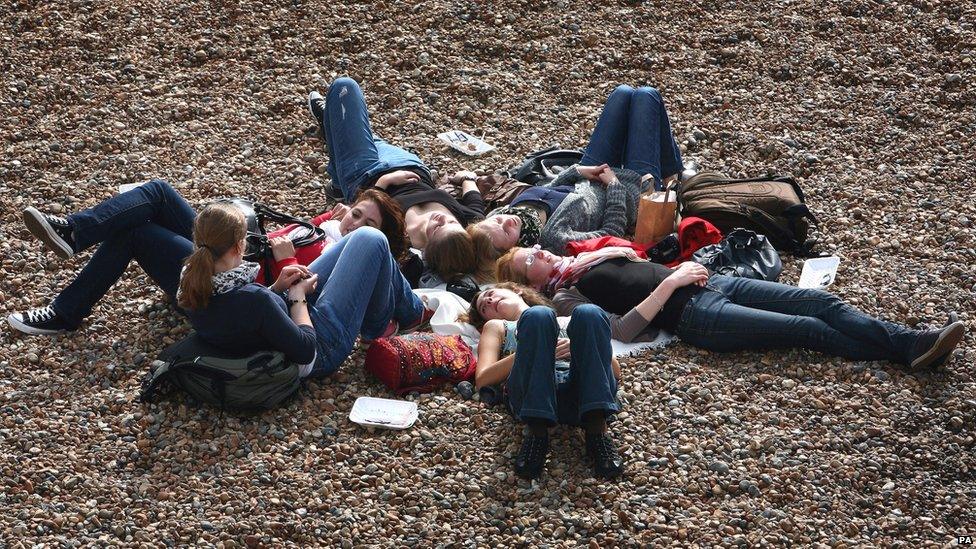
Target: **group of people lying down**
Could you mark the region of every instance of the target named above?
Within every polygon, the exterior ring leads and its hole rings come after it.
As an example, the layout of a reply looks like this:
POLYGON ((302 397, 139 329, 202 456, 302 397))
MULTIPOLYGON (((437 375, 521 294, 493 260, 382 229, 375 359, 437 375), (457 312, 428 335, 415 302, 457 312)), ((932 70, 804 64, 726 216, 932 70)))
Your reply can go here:
POLYGON ((98 246, 79 274, 45 307, 8 315, 9 325, 26 334, 55 334, 75 330, 134 259, 184 313, 200 337, 215 346, 242 353, 271 349, 283 351, 309 377, 328 377, 348 358, 358 337, 365 343, 421 327, 431 316, 401 268, 414 261, 409 248, 421 250, 427 267, 445 280, 471 274, 481 282, 495 281, 473 297, 466 320, 481 330, 475 385, 501 385, 509 409, 528 427, 514 465, 518 475, 532 479, 542 472, 549 446, 548 429, 557 423, 581 426, 596 476, 613 479, 624 471, 624 463, 607 431, 607 418, 619 410, 616 394, 621 371, 611 352, 611 337, 626 342, 652 340, 663 330, 698 348, 717 351, 805 348, 854 360, 887 360, 918 372, 943 365, 964 336, 964 324, 955 321, 939 329, 917 330, 868 316, 828 292, 712 273, 691 261, 672 268, 638 258, 630 248, 609 248, 563 257, 568 242, 603 236, 623 236, 635 222, 638 196, 651 185, 662 187, 678 174, 682 164, 662 97, 652 88, 617 87, 608 99, 581 162, 546 185, 530 188, 509 204, 487 215, 472 172, 458 172, 462 188, 460 201, 434 186, 430 171, 417 156, 373 136, 360 85, 346 77, 333 82, 325 97, 312 91, 308 107, 320 125, 329 155, 328 173, 345 202, 314 219, 330 236, 312 246, 296 250, 287 234, 271 239, 275 263, 270 277, 261 276, 261 265, 245 261, 245 215, 230 202, 214 202, 197 211, 168 183, 156 179, 63 219, 28 207, 23 214, 27 229, 62 259, 98 246))

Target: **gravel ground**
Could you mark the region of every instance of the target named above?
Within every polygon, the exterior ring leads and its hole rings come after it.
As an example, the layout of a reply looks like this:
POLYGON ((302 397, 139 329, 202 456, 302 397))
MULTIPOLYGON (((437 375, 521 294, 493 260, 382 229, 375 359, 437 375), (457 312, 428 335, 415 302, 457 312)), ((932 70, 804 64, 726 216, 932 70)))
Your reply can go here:
MULTIPOLYGON (((974 7, 962 1, 602 2, 425 2, 213 1, 44 2, 21 0, 0 6, 0 297, 3 314, 45 304, 89 256, 61 262, 29 239, 19 214, 26 205, 67 213, 110 196, 118 185, 163 176, 196 202, 225 195, 253 196, 297 214, 324 209, 325 155, 303 104, 307 91, 345 73, 362 80, 378 134, 414 149, 439 171, 505 169, 526 152, 552 144, 583 146, 605 97, 617 83, 654 84, 665 94, 685 156, 733 174, 786 172, 798 175, 823 223, 824 248, 844 256, 835 291, 871 313, 902 323, 940 325, 954 309, 973 331, 976 244, 974 200, 974 7), (453 127, 481 135, 499 150, 473 161, 448 151, 434 136, 453 127)), ((421 420, 407 432, 366 432, 345 420, 355 396, 388 394, 363 374, 358 353, 337 376, 280 410, 250 418, 227 416, 174 399, 148 407, 132 402, 150 358, 188 329, 134 266, 77 333, 55 339, 25 338, 0 328, 0 545, 216 545, 220 546, 489 545, 944 545, 963 533, 974 534, 975 348, 970 334, 945 372, 911 377, 884 363, 849 363, 804 352, 713 355, 681 345, 624 361, 623 412, 613 428, 630 468, 619 483, 590 480, 576 432, 559 431, 545 476, 535 484, 515 480, 510 466, 518 431, 508 416, 445 391, 420 397, 421 420)), ((786 258, 785 282, 796 282, 799 262, 786 258)))

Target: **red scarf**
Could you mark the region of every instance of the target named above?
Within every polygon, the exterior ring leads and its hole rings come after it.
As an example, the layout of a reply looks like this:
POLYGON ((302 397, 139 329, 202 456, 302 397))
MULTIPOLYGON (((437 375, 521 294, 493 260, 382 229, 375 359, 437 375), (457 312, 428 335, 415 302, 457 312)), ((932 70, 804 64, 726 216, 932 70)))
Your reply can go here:
POLYGON ((576 257, 563 257, 553 268, 545 288, 547 294, 552 295, 558 290, 572 286, 590 269, 609 259, 625 257, 633 261, 645 261, 638 257, 633 249, 622 247, 608 247, 590 252, 585 252, 576 257))

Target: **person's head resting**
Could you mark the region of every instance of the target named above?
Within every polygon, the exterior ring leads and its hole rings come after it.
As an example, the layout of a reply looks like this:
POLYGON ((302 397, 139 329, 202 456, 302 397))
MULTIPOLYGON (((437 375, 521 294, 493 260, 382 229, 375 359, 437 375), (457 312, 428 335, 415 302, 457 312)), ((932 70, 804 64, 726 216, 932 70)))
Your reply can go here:
POLYGON ((516 282, 537 289, 543 289, 548 282, 554 267, 564 258, 553 254, 536 246, 531 248, 518 247, 510 250, 499 258, 496 262, 495 273, 496 280, 516 282))
POLYGON ((453 282, 467 275, 472 275, 478 283, 490 282, 492 273, 493 249, 490 241, 484 234, 471 230, 471 226, 466 230, 450 230, 434 233, 433 237, 429 237, 424 252, 424 261, 431 270, 446 282, 453 282))
POLYGON ((551 306, 551 302, 537 291, 526 286, 510 282, 503 282, 476 294, 472 300, 467 313, 466 321, 474 326, 480 331, 488 320, 500 319, 513 321, 518 320, 521 313, 525 308, 538 305, 551 306))
POLYGON ((186 259, 179 287, 179 305, 185 309, 202 309, 208 305, 213 292, 213 277, 216 273, 217 263, 223 259, 227 259, 225 263, 233 265, 239 264, 244 255, 246 247, 245 237, 247 233, 245 217, 241 210, 231 203, 214 203, 205 207, 195 219, 193 231, 194 252, 186 259))
POLYGON ((407 242, 404 225, 404 216, 399 204, 387 194, 376 189, 369 188, 362 191, 358 194, 352 206, 340 222, 339 229, 340 234, 344 236, 356 229, 365 226, 376 228, 384 234, 389 242, 391 254, 398 259, 407 253, 409 247, 407 242))
POLYGON ((490 241, 494 250, 500 255, 505 252, 516 246, 521 236, 522 221, 518 216, 509 214, 495 214, 472 226, 476 231, 484 233, 490 241))

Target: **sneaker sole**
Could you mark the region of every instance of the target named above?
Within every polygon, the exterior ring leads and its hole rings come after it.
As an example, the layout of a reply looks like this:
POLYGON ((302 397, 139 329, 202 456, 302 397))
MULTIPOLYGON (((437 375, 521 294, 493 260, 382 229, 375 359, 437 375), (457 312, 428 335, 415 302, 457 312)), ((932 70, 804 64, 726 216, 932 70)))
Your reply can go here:
POLYGON ((71 258, 74 253, 70 245, 59 236, 44 218, 42 213, 33 207, 27 207, 23 213, 23 218, 25 225, 29 231, 33 235, 55 253, 59 257, 63 259, 71 258))
POLYGON ((12 315, 7 317, 8 324, 13 328, 23 333, 31 335, 58 335, 67 332, 67 330, 50 330, 35 328, 20 321, 12 315))
POLYGON ((961 322, 954 322, 944 329, 930 349, 920 356, 913 360, 910 366, 913 370, 923 369, 929 367, 939 359, 951 352, 962 340, 965 334, 965 325, 961 322))

